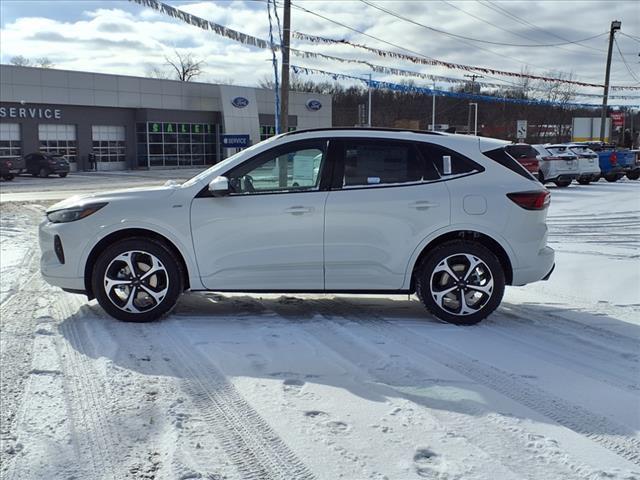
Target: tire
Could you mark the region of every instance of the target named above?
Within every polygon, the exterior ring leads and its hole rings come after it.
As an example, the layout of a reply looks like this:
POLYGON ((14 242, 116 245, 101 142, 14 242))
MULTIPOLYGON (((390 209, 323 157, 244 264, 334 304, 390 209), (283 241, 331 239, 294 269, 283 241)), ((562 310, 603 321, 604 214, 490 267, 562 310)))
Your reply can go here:
POLYGON ((590 179, 578 179, 577 182, 581 185, 589 185, 591 181, 590 179))
POLYGON ((15 175, 13 174, 6 174, 8 175, 3 175, 2 178, 7 181, 12 181, 15 177, 15 175))
POLYGON ((542 171, 539 171, 538 174, 538 179, 540 183, 544 185, 546 183, 544 177, 544 175, 542 171))
POLYGON ((571 184, 571 180, 565 180, 563 181, 554 181, 555 185, 562 188, 567 187, 571 184))
POLYGON ((63 173, 59 173, 59 177, 62 178, 63 178, 67 177, 68 173, 69 172, 61 172, 63 173))
POLYGON ((626 175, 629 180, 638 180, 640 177, 640 171, 636 170, 637 171, 628 172, 626 175))
POLYGON ((41 167, 38 173, 38 177, 43 178, 47 178, 49 174, 49 170, 45 167, 41 167))
POLYGON ((416 292, 423 304, 433 315, 446 322, 458 325, 471 325, 476 324, 489 315, 498 307, 503 297, 505 285, 505 277, 503 269, 496 255, 483 245, 472 241, 457 240, 442 244, 425 257, 419 266, 416 276, 416 292), (461 292, 464 292, 466 311, 461 301, 461 292), (479 263, 469 272, 472 260, 479 263), (452 288, 449 294, 438 293, 452 288), (450 274, 456 274, 456 279, 450 274))
POLYGON ((183 290, 183 273, 180 261, 164 243, 155 240, 133 237, 135 238, 119 241, 106 248, 98 258, 94 266, 91 278, 93 292, 102 308, 110 315, 118 320, 130 322, 148 322, 156 320, 173 308, 183 290), (109 279, 122 283, 107 285, 109 279), (135 274, 131 275, 131 265, 135 274), (146 275, 144 272, 157 272, 146 275))
POLYGON ((607 174, 603 176, 607 182, 612 182, 610 183, 618 182, 616 181, 620 178, 616 175, 618 174, 607 174))

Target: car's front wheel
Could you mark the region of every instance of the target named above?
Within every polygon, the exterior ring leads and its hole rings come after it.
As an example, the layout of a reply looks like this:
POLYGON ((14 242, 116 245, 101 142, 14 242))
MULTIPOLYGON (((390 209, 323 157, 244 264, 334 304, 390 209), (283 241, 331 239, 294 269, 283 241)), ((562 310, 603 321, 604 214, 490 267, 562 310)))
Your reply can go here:
POLYGON ((476 242, 458 240, 443 244, 434 249, 422 262, 417 272, 416 281, 417 294, 427 309, 437 317, 447 322, 460 325, 469 325, 476 324, 493 312, 499 305, 504 294, 505 280, 504 271, 496 255, 484 246, 476 242))
POLYGON ((92 289, 101 307, 112 316, 120 320, 134 322, 146 322, 155 320, 172 309, 183 290, 183 277, 180 263, 173 253, 161 242, 149 239, 133 238, 116 242, 110 246, 100 255, 95 264, 92 276, 92 289))
POLYGON ((59 172, 59 177, 62 178, 63 178, 67 177, 68 173, 66 172, 61 172, 60 174, 59 172))

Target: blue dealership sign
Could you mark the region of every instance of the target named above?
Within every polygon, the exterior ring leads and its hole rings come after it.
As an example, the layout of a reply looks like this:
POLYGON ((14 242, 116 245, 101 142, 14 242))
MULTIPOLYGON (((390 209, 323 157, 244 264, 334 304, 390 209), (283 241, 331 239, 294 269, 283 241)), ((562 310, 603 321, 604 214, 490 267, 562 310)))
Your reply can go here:
POLYGON ((221 143, 224 148, 245 148, 250 146, 250 135, 246 134, 228 134, 224 135, 221 135, 221 143))
POLYGON ((249 100, 248 99, 244 97, 239 96, 234 98, 233 98, 231 102, 234 107, 239 108, 244 108, 249 104, 249 100))
POLYGON ((311 99, 306 102, 306 108, 312 111, 317 111, 321 109, 322 108, 322 104, 319 100, 315 99, 311 99))

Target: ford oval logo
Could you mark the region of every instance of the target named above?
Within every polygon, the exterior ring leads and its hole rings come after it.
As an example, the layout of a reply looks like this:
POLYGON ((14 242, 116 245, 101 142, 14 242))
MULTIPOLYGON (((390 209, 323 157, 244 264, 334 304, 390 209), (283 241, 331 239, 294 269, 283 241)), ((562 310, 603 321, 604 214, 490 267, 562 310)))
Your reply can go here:
POLYGON ((322 104, 319 100, 315 99, 311 99, 306 102, 306 106, 309 110, 313 111, 317 111, 321 109, 322 108, 322 104))
POLYGON ((240 97, 235 97, 231 102, 234 107, 238 108, 242 108, 246 107, 249 103, 249 101, 247 98, 238 96, 240 97))

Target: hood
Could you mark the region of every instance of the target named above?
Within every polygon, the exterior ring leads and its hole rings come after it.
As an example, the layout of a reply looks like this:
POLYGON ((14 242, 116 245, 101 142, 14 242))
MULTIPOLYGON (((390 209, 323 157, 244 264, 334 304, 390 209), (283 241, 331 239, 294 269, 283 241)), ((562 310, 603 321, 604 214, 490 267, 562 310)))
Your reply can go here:
POLYGON ((177 185, 166 185, 155 187, 142 187, 110 191, 98 193, 76 195, 66 199, 51 206, 46 210, 47 212, 94 203, 103 202, 108 202, 138 200, 157 200, 169 197, 180 187, 177 185))

